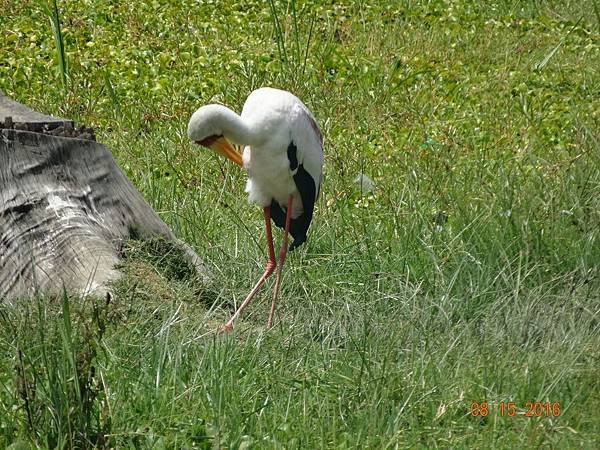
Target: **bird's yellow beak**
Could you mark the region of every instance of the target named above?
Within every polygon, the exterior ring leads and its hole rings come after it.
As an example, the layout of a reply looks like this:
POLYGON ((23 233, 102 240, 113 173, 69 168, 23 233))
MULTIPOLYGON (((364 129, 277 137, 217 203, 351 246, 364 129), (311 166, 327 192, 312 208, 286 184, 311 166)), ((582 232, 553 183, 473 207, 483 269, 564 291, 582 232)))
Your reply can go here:
POLYGON ((198 141, 197 144, 198 144, 211 149, 219 153, 227 158, 236 164, 242 167, 242 155, 234 147, 231 142, 222 136, 217 137, 210 137, 202 141, 198 141))

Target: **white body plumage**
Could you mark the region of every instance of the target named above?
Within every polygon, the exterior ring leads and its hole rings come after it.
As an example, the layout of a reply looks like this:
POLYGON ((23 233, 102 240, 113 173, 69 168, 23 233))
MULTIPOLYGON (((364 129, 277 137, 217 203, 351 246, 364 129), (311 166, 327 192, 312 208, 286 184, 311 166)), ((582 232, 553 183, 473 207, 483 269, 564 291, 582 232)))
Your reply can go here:
POLYGON ((297 149, 297 160, 311 176, 315 182, 317 194, 321 183, 323 159, 322 139, 311 113, 298 98, 288 92, 270 88, 261 88, 251 93, 244 105, 241 116, 242 120, 262 136, 269 136, 262 142, 245 146, 243 154, 243 164, 248 173, 246 191, 249 195, 249 200, 264 207, 270 205, 272 198, 284 207, 290 195, 294 197, 292 218, 296 218, 303 212, 304 206, 293 177, 298 169, 291 170, 287 150, 292 141, 297 149))

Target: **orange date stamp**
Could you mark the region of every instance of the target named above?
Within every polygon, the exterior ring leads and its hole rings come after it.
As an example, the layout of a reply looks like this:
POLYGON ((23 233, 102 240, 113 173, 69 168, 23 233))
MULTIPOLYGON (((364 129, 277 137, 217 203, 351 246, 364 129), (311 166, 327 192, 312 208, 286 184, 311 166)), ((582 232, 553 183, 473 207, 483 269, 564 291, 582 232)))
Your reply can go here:
MULTIPOLYGON (((559 417, 561 413, 560 402, 549 402, 529 401, 520 406, 515 402, 501 402, 496 405, 497 411, 501 417, 514 417, 518 415, 526 417, 559 417)), ((487 417, 494 409, 493 405, 488 404, 488 402, 472 402, 469 408, 469 414, 474 417, 487 417)))

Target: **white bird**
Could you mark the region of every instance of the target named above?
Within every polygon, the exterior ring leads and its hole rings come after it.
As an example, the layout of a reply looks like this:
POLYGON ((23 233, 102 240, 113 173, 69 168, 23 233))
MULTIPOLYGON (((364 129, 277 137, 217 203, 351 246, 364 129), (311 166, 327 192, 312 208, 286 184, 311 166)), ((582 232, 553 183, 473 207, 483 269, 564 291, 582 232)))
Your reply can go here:
POLYGON ((248 97, 240 115, 221 105, 212 104, 201 107, 192 116, 188 125, 188 137, 197 144, 217 151, 245 169, 248 174, 246 189, 250 201, 263 207, 264 213, 268 252, 268 260, 263 274, 246 298, 221 330, 231 331, 235 320, 254 297, 267 278, 277 269, 272 304, 266 328, 271 328, 280 287, 281 272, 286 258, 288 233, 294 238, 290 251, 306 241, 306 234, 312 219, 315 201, 318 195, 322 179, 323 155, 323 137, 314 117, 305 105, 295 96, 287 91, 265 87, 253 91, 248 97), (284 229, 283 243, 279 255, 279 266, 276 261, 271 230, 271 218, 278 227, 284 229), (244 147, 242 156, 230 143, 244 147))

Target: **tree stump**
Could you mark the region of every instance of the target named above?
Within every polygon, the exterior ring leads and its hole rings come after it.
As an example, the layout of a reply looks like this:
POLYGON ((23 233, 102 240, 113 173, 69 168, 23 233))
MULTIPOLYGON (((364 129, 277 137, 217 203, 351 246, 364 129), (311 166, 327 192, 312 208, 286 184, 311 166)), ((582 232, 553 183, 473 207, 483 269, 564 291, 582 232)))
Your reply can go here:
POLYGON ((121 275, 115 267, 119 262, 119 248, 124 240, 131 237, 147 238, 160 237, 173 242, 184 251, 187 261, 195 267, 201 281, 208 282, 210 277, 200 258, 189 246, 178 240, 118 167, 108 149, 95 141, 92 130, 85 128, 75 129, 73 121, 45 116, 7 98, 0 91, 0 301, 11 301, 40 294, 56 294, 66 290, 77 295, 106 294, 109 283, 121 275))

